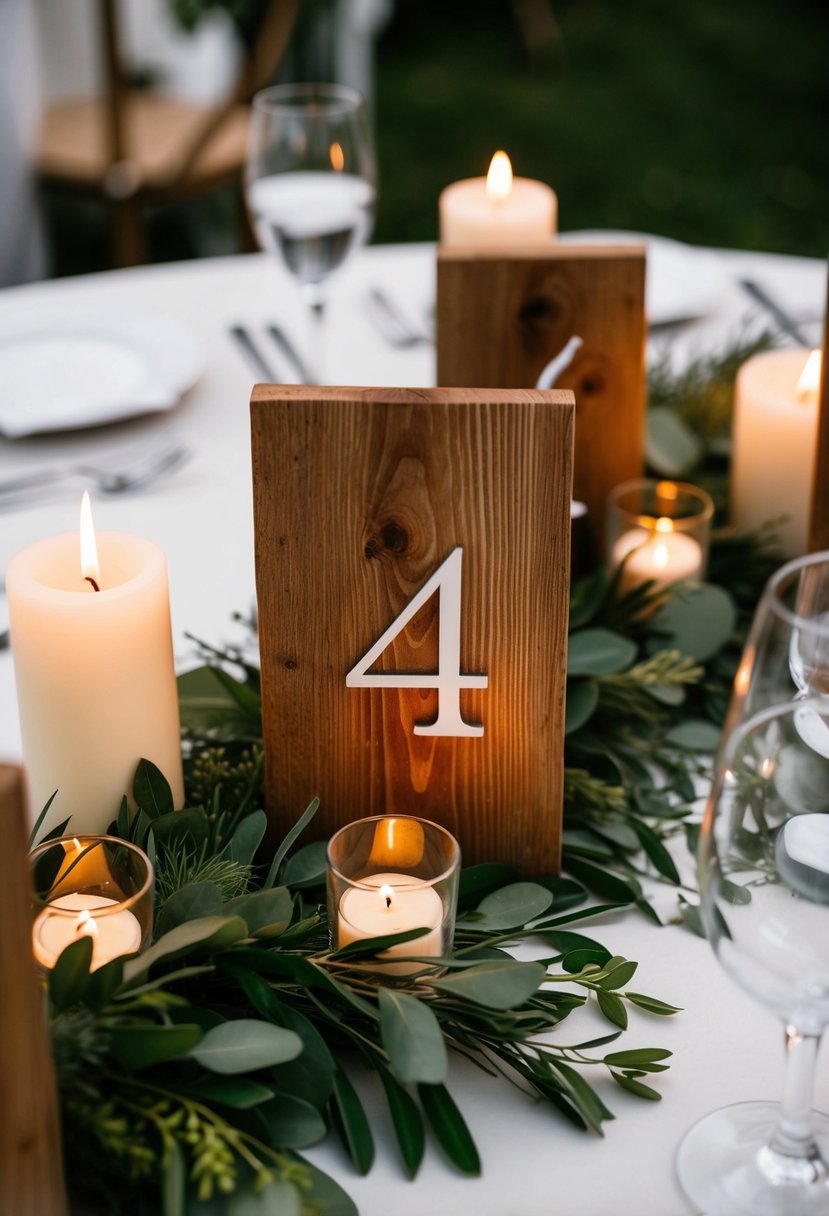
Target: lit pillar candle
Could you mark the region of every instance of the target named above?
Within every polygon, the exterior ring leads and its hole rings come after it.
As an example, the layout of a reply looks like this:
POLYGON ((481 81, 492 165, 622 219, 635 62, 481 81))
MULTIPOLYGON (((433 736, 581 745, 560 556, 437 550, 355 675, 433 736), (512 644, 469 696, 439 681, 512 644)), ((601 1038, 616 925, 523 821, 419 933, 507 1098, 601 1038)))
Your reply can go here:
POLYGON ((557 221, 557 198, 555 192, 542 182, 513 176, 509 159, 504 152, 497 152, 493 157, 487 177, 467 179, 453 183, 441 192, 439 204, 441 242, 448 246, 464 245, 505 247, 546 244, 555 233, 557 221))
POLYGON ((170 782, 176 806, 184 802, 177 694, 173 662, 166 565, 162 552, 150 541, 131 535, 104 532, 98 535, 99 569, 90 518, 84 532, 84 555, 81 560, 78 532, 41 540, 12 559, 5 576, 30 812, 35 819, 53 792, 59 791, 40 829, 41 837, 70 815, 70 833, 103 833, 116 814, 123 795, 130 793, 136 764, 144 756, 158 766, 170 782))
MULTIPOLYGON (((345 891, 340 900, 338 920, 338 944, 340 948, 351 942, 395 934, 418 928, 427 928, 430 932, 414 940, 391 946, 382 956, 409 955, 438 957, 442 956, 442 925, 444 910, 440 895, 429 883, 398 873, 389 872, 370 875, 345 891)), ((383 966, 383 971, 392 974, 408 974, 420 970, 417 964, 391 964, 383 966)))
POLYGON ((701 545, 695 538, 675 529, 670 519, 663 517, 656 520, 654 530, 631 528, 620 536, 613 547, 612 564, 617 567, 626 559, 618 590, 621 595, 648 580, 656 584, 655 590, 677 581, 699 577, 702 571, 703 553, 701 545))
POLYGON ((93 944, 91 971, 116 958, 137 952, 141 947, 142 932, 139 920, 129 909, 122 908, 115 900, 87 893, 70 893, 49 903, 36 917, 33 927, 33 950, 36 961, 47 970, 52 969, 63 950, 82 936, 90 936, 93 944))
POLYGON ((818 430, 818 389, 820 374, 820 352, 798 349, 761 353, 742 364, 736 380, 732 448, 731 501, 732 522, 741 530, 753 530, 777 516, 786 515, 790 518, 777 529, 785 556, 796 556, 806 553, 818 430))

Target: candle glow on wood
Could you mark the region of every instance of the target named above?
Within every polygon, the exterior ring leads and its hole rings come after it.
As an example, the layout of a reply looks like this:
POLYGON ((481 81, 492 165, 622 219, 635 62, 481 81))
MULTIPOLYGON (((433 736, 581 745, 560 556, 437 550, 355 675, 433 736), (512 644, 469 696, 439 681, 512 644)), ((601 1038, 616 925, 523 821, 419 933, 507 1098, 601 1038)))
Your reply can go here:
POLYGON ((732 450, 731 487, 732 521, 740 531, 751 531, 778 517, 788 517, 774 528, 783 554, 791 558, 807 551, 819 419, 818 396, 821 368, 821 351, 791 350, 766 351, 747 360, 740 368, 736 379, 732 450))
POLYGON ((448 246, 471 245, 494 247, 541 245, 548 243, 556 231, 557 215, 557 199, 553 190, 542 182, 520 177, 514 177, 510 160, 505 152, 499 151, 493 155, 486 178, 471 178, 452 183, 442 191, 439 201, 441 243, 448 246))

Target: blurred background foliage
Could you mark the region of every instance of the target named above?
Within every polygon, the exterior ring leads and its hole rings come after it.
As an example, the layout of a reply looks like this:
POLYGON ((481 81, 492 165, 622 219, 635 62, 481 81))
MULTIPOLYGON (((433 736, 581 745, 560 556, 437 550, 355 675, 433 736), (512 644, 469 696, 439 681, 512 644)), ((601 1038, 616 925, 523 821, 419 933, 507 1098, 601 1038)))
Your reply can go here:
MULTIPOLYGON (((824 0, 406 0, 395 0, 375 48, 373 97, 380 175, 380 199, 374 241, 387 242, 436 239, 438 192, 452 180, 484 173, 493 150, 508 150, 517 173, 547 181, 558 191, 561 229, 610 228, 652 232, 699 244, 826 256, 829 244, 829 6, 824 0)), ((159 213, 151 227, 151 254, 159 260, 238 250, 237 197, 231 192, 159 213)), ((280 75, 287 79, 333 78, 335 24, 331 0, 305 0, 290 53, 280 75)), ((63 273, 94 268, 101 255, 93 241, 79 243, 77 217, 52 216, 59 238, 56 271, 63 273)), ((169 0, 190 21, 216 0, 169 0)), ((251 0, 224 0, 224 7, 248 12, 251 0)))

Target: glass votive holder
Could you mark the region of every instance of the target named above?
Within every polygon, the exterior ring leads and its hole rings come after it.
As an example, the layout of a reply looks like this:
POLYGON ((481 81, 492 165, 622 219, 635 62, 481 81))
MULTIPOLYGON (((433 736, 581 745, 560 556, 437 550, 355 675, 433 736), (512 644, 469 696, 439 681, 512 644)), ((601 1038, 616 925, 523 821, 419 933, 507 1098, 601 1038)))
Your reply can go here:
POLYGON ((609 561, 612 571, 621 568, 617 592, 621 596, 649 580, 655 591, 680 580, 702 580, 706 573, 714 504, 705 490, 689 484, 665 480, 636 479, 619 485, 611 492, 608 502, 607 540, 609 561))
POLYGON ((63 837, 40 844, 30 854, 35 912, 32 934, 35 961, 43 971, 51 971, 65 948, 84 935, 92 939, 91 971, 118 957, 135 954, 148 944, 152 935, 154 874, 150 859, 137 846, 115 837, 82 835, 77 837, 63 837))
MULTIPOLYGON (((378 957, 383 959, 397 956, 444 957, 452 948, 460 866, 460 848, 457 841, 444 827, 412 816, 375 816, 350 823, 336 832, 329 842, 327 883, 329 928, 332 950, 355 942, 421 928, 428 930, 423 936, 391 946, 378 957)), ((379 978, 392 982, 408 980, 440 969, 421 962, 372 962, 367 966, 379 978)))

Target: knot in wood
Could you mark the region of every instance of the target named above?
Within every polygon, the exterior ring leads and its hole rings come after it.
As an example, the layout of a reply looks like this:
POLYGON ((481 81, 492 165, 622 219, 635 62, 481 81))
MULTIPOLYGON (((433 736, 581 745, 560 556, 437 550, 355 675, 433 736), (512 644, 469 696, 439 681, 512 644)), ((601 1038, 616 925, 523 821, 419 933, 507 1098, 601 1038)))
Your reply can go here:
POLYGON ((540 322, 548 322, 553 320, 557 317, 559 310, 554 300, 548 296, 536 295, 527 300, 521 307, 519 313, 520 321, 534 325, 540 322))
POLYGON ((399 522, 392 520, 384 524, 380 530, 380 537, 385 550, 397 554, 405 552, 409 543, 409 539, 407 531, 399 522))

